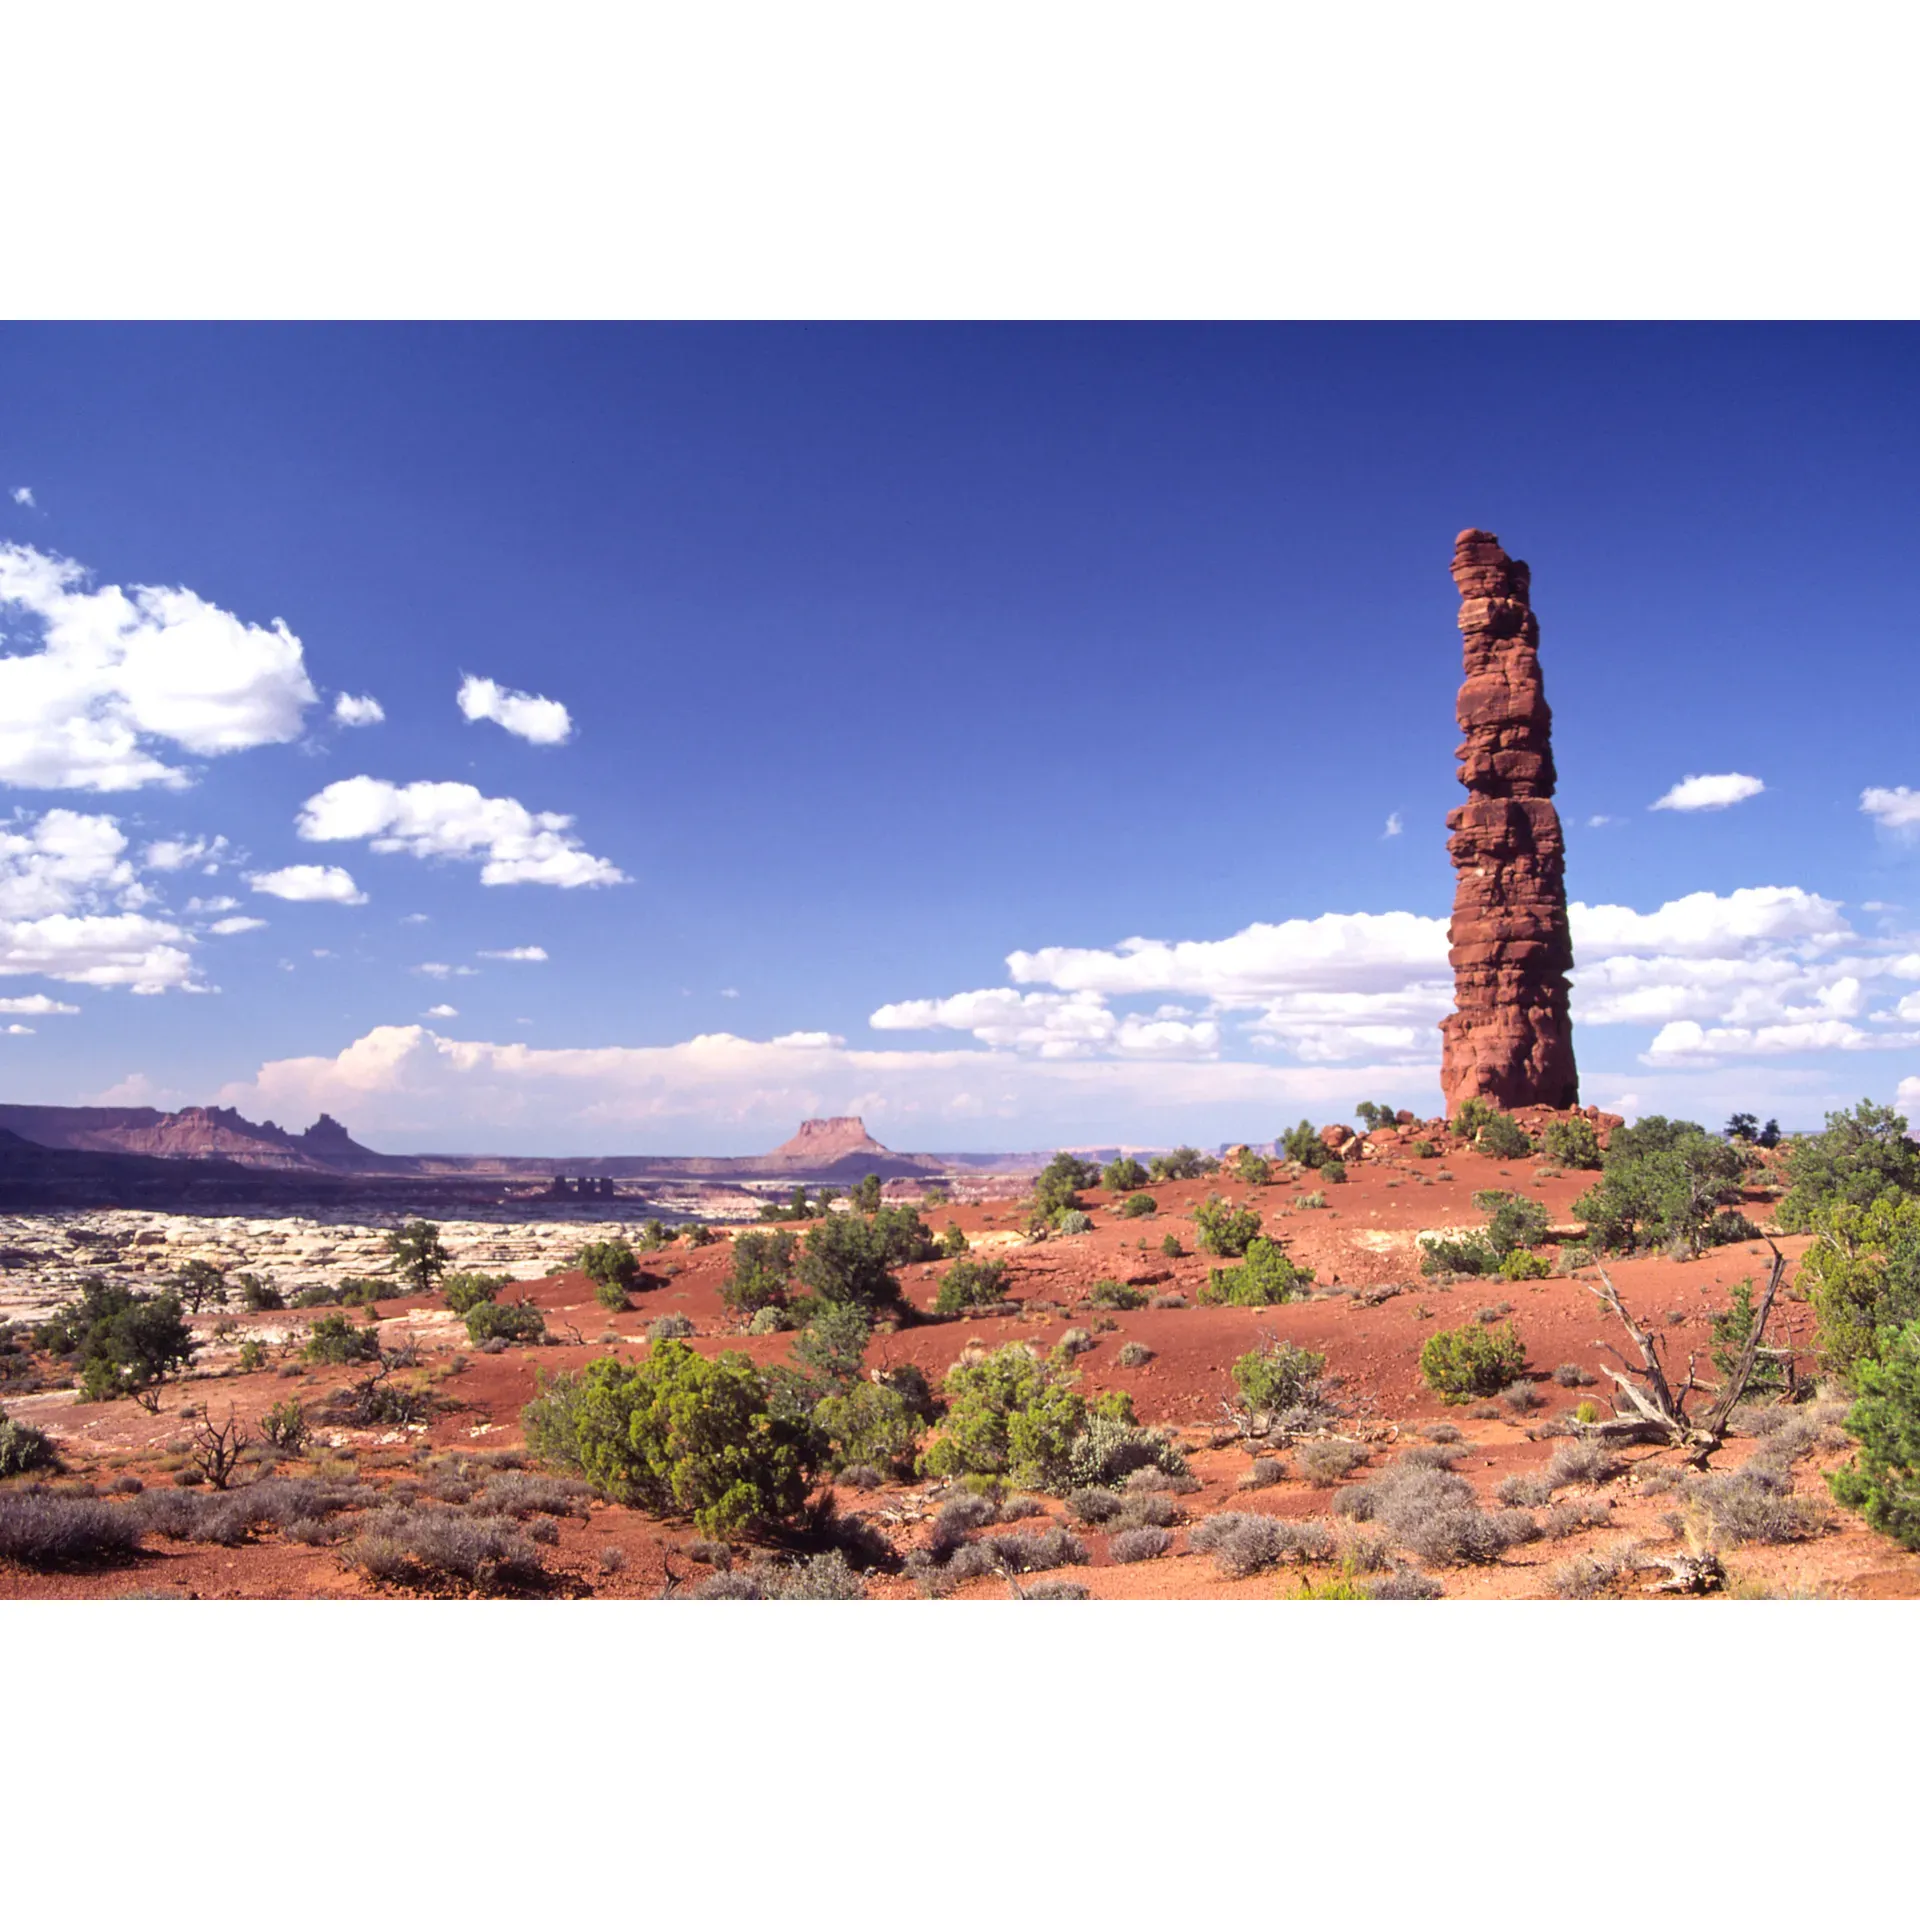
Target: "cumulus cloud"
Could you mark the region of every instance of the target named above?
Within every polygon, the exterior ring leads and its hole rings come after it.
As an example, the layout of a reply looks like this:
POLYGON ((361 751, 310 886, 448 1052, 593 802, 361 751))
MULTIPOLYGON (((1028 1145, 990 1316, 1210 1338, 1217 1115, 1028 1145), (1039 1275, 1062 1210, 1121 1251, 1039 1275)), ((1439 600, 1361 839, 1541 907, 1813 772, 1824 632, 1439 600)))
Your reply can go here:
POLYGON ((364 904, 367 898, 345 869, 335 866, 298 864, 268 872, 246 875, 253 892, 268 894, 287 901, 307 903, 320 902, 350 905, 364 904))
POLYGON ((295 824, 300 837, 310 841, 367 840, 377 852, 407 852, 418 858, 483 859, 482 885, 544 884, 567 888, 616 884, 627 878, 614 864, 588 853, 571 832, 572 816, 550 812, 532 813, 514 798, 489 798, 467 783, 419 781, 402 786, 367 776, 357 776, 331 784, 306 802, 295 824))
POLYGON ((1758 1056, 1829 1051, 1859 1051, 1887 1045, 1913 1046, 1914 1035, 1872 1036, 1847 1021, 1824 1020, 1756 1027, 1704 1027, 1693 1021, 1677 1021, 1662 1027, 1641 1059, 1648 1065, 1708 1064, 1733 1056, 1758 1056))
POLYGON ((228 936, 259 929, 269 924, 264 920, 242 915, 237 915, 220 919, 212 923, 206 930, 214 936, 228 936))
POLYGON ((76 1005, 55 1000, 41 992, 24 996, 0 997, 0 1013, 35 1015, 75 1015, 80 1011, 76 1005))
POLYGON ((427 1008, 425 1018, 453 1018, 458 1016, 458 1009, 450 1005, 443 1003, 427 1008))
POLYGON ((968 1032, 990 1047, 1031 1053, 1043 1059, 1079 1058, 1105 1052, 1206 1056, 1217 1052, 1220 1036, 1218 1023, 1116 1014, 1097 993, 1083 992, 1069 995, 993 988, 931 1000, 914 1000, 885 1005, 870 1015, 870 1026, 881 1031, 951 1030, 968 1032))
POLYGON ((411 971, 424 976, 437 979, 459 976, 473 976, 478 970, 466 965, 457 965, 441 962, 428 962, 416 965, 411 971))
POLYGON ((550 746, 566 742, 573 725, 567 708, 557 700, 504 688, 490 678, 465 674, 457 694, 458 709, 469 723, 487 719, 531 743, 550 746))
POLYGON ((9 495, 16 505, 32 508, 37 504, 31 487, 22 485, 12 488, 9 495))
POLYGON ((384 708, 378 699, 370 695, 357 695, 341 692, 336 697, 332 712, 336 723, 344 727, 355 728, 377 725, 385 720, 384 708))
POLYGON ((1619 906, 1575 903, 1568 909, 1574 947, 1580 963, 1611 955, 1635 953, 1729 955, 1749 950, 1756 941, 1789 942, 1815 947, 1832 946, 1847 940, 1852 932, 1839 903, 1797 887, 1740 888, 1724 896, 1705 891, 1688 894, 1649 913, 1619 906))
POLYGON ((166 872, 180 871, 197 865, 203 874, 210 875, 218 871, 222 858, 229 850, 229 844, 223 834, 210 837, 161 839, 148 844, 142 851, 143 864, 150 869, 166 872))
POLYGON ((36 817, 19 815, 0 827, 0 975, 36 974, 77 984, 130 987, 138 993, 156 993, 192 982, 192 934, 147 911, 153 900, 126 857, 128 841, 113 817, 56 808, 36 817))
POLYGON ((516 962, 545 962, 550 957, 545 949, 536 945, 529 945, 500 950, 482 950, 477 957, 516 962))
POLYGON ((1737 773, 1688 775, 1652 804, 1652 810, 1697 811, 1722 810, 1765 792, 1764 782, 1755 776, 1737 773))
POLYGON ((1382 838, 1400 837, 1403 832, 1403 821, 1400 813, 1396 810, 1388 816, 1382 838))
POLYGON ((1862 791, 1859 810, 1874 820, 1877 826, 1901 838, 1910 838, 1920 825, 1920 792, 1902 785, 1894 788, 1870 787, 1862 791))
POLYGON ((735 1129, 743 1143, 790 1133, 795 1115, 860 1112, 882 1138, 932 1145, 977 1122, 999 1137, 1083 1128, 1089 1111, 1102 1113, 1120 1137, 1175 1139, 1194 1118, 1257 1138, 1271 1131, 1274 1111, 1340 1105, 1394 1091, 1376 1068, 1323 1068, 1143 1055, 1120 1059, 1040 1059, 975 1047, 953 1050, 857 1049, 826 1033, 797 1033, 765 1041, 708 1033, 668 1047, 538 1049, 527 1044, 456 1040, 416 1026, 374 1028, 336 1055, 276 1060, 216 1096, 252 1115, 304 1126, 322 1108, 361 1130, 444 1136, 449 1128, 538 1138, 581 1126, 619 1129, 681 1146, 695 1130, 735 1129))
POLYGON ((162 756, 171 748, 205 758, 297 738, 316 695, 305 670, 301 641, 281 622, 253 625, 182 587, 88 587, 86 572, 72 561, 17 544, 0 544, 0 618, 14 628, 13 646, 0 655, 0 781, 17 786, 106 792, 190 784, 191 771, 162 756))

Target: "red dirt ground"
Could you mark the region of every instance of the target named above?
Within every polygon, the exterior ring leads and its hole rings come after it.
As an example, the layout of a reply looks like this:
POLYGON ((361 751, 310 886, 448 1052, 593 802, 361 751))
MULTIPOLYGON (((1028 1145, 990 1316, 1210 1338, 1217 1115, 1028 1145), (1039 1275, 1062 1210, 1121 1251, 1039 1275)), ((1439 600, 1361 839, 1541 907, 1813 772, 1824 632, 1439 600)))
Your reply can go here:
MULTIPOLYGON (((1291 1477, 1258 1492, 1236 1486, 1249 1461, 1222 1412, 1233 1361, 1272 1336, 1327 1353, 1348 1414, 1343 1429, 1370 1440, 1377 1469, 1444 1419, 1471 1449, 1458 1467, 1487 1507, 1499 1478, 1542 1466, 1557 1442, 1540 1428, 1603 1390, 1557 1387, 1552 1369, 1570 1361, 1597 1373, 1606 1325, 1582 1274, 1525 1283, 1422 1280, 1415 1230, 1475 1224, 1474 1191, 1504 1185, 1538 1196, 1560 1226, 1595 1174, 1541 1171, 1538 1162, 1494 1163, 1452 1142, 1437 1159, 1387 1158, 1354 1165, 1344 1186, 1304 1177, 1254 1189, 1227 1176, 1152 1187, 1156 1216, 1123 1222, 1093 1195, 1092 1232, 1029 1246, 1019 1241, 1022 1200, 932 1208, 936 1232, 955 1219, 980 1250, 1008 1260, 1017 1312, 877 1334, 869 1364, 917 1363, 935 1383, 970 1342, 1052 1345, 1069 1326, 1115 1323, 1077 1363, 1084 1391, 1128 1390, 1143 1421, 1177 1428, 1201 1488, 1179 1500, 1187 1522, 1224 1508, 1300 1518, 1329 1515, 1332 1493, 1291 1477), (1280 1307, 1099 1310, 1084 1301, 1098 1279, 1138 1280, 1190 1300, 1214 1263, 1193 1253, 1192 1208, 1211 1192, 1254 1207, 1318 1279, 1312 1297, 1280 1307), (1545 1404, 1523 1415, 1499 1405, 1448 1408, 1422 1383, 1417 1356, 1432 1332, 1469 1323, 1481 1307, 1508 1309, 1545 1404), (1116 1364, 1125 1342, 1144 1342, 1155 1357, 1138 1369, 1116 1364), (1173 1259, 1158 1250, 1170 1229, 1188 1251, 1173 1259), (1325 1193, 1325 1209, 1296 1209, 1297 1194, 1325 1193)), ((503 1456, 523 1448, 518 1413, 536 1391, 536 1372, 577 1366, 602 1351, 631 1351, 652 1318, 669 1311, 692 1318, 697 1350, 741 1349, 761 1363, 783 1358, 792 1337, 734 1334, 718 1289, 731 1264, 727 1241, 648 1257, 642 1270, 658 1282, 623 1315, 602 1308, 579 1272, 509 1285, 500 1297, 541 1307, 563 1345, 478 1354, 436 1295, 383 1303, 381 1319, 413 1326, 445 1407, 424 1431, 322 1433, 368 1479, 409 1476, 429 1454, 503 1456)), ((176 1409, 196 1405, 254 1422, 270 1402, 296 1394, 311 1408, 357 1370, 315 1366, 290 1379, 273 1370, 196 1376, 171 1389, 157 1418, 123 1401, 92 1406, 50 1396, 17 1410, 59 1438, 71 1468, 101 1481, 127 1471, 164 1486, 189 1430, 176 1409)), ((36 1573, 0 1564, 0 1598, 141 1594, 210 1597, 350 1596, 370 1591, 329 1546, 298 1547, 272 1535, 237 1549, 150 1541, 134 1564, 94 1572, 36 1573)), ((597 1502, 586 1516, 561 1519, 559 1543, 541 1553, 559 1591, 632 1599, 705 1577, 684 1555, 693 1529, 597 1502), (608 1547, 625 1554, 624 1567, 602 1571, 608 1547)), ((1787 1547, 1734 1547, 1724 1554, 1736 1591, 1859 1597, 1920 1595, 1920 1562, 1837 1508, 1820 1538, 1787 1547)), ((1497 1566, 1443 1571, 1447 1597, 1541 1597, 1548 1567, 1584 1552, 1667 1541, 1659 1517, 1677 1503, 1656 1476, 1673 1458, 1639 1448, 1628 1476, 1580 1493, 1612 1503, 1610 1526, 1513 1550, 1497 1566)), ((1684 1262, 1643 1257, 1608 1268, 1634 1314, 1665 1333, 1678 1372, 1691 1350, 1707 1359, 1708 1321, 1740 1279, 1764 1279, 1767 1245, 1752 1241, 1684 1262)), ((1297 1572, 1230 1580, 1206 1557, 1185 1552, 1134 1565, 1111 1564, 1100 1532, 1082 1530, 1093 1564, 1064 1571, 1101 1598, 1269 1598, 1301 1583, 1297 1572)), ((901 1551, 923 1542, 933 1502, 917 1489, 838 1494, 842 1508, 877 1519, 901 1551)), ((1789 1299, 1773 1322, 1773 1340, 1812 1341, 1811 1309, 1789 1299)), ((904 1288, 915 1306, 929 1309, 944 1263, 908 1270, 904 1288)), ((1820 1471, 1842 1456, 1830 1452, 1799 1463, 1795 1490, 1826 1499, 1820 1471)), ((869 1585, 875 1597, 914 1597, 910 1579, 877 1575, 869 1585)), ((1010 1598, 1005 1581, 982 1578, 960 1589, 967 1598, 1010 1598)), ((1734 1440, 1714 1465, 1737 1468, 1757 1443, 1734 1440)), ((1634 1595, 1651 1576, 1626 1575, 1611 1591, 1634 1595)), ((1771 1202, 1755 1194, 1744 1210, 1765 1225, 1771 1202)), ((241 1317, 250 1325, 305 1320, 289 1313, 241 1317)), ((1783 1239, 1790 1275, 1803 1242, 1783 1239)))

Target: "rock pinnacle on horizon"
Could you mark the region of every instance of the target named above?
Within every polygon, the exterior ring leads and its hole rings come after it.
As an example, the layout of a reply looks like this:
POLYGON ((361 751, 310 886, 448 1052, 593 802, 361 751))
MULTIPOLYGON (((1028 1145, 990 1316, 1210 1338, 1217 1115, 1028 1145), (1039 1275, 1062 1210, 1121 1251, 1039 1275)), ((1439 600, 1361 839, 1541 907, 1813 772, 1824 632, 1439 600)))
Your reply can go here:
POLYGON ((1456 1010, 1443 1023, 1442 1085, 1448 1116, 1476 1095, 1504 1109, 1535 1106, 1568 1109, 1579 1103, 1566 978, 1573 961, 1566 901, 1564 840, 1556 808, 1550 717, 1537 654, 1539 627, 1530 604, 1530 569, 1504 552, 1493 533, 1469 528, 1457 537, 1451 572, 1460 593, 1465 679, 1458 698, 1460 779, 1470 798, 1447 815, 1450 857, 1458 875, 1450 932, 1456 1010))

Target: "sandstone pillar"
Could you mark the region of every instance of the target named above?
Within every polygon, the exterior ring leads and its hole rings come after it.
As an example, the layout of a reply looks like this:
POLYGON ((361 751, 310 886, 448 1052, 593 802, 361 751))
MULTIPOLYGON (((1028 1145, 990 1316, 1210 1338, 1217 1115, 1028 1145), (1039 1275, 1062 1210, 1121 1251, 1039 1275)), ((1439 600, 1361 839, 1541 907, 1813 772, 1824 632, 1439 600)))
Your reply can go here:
POLYGON ((1456 705, 1464 742, 1455 752, 1469 800, 1448 815, 1449 853, 1458 875, 1450 937, 1457 1010, 1443 1021, 1442 1083, 1448 1115, 1474 1095, 1507 1109, 1534 1106, 1568 1109, 1579 1104, 1566 978, 1572 962, 1564 879, 1564 842, 1554 802, 1555 774, 1527 565, 1507 557, 1491 533, 1473 528, 1459 534, 1451 570, 1461 597, 1465 679, 1456 705))

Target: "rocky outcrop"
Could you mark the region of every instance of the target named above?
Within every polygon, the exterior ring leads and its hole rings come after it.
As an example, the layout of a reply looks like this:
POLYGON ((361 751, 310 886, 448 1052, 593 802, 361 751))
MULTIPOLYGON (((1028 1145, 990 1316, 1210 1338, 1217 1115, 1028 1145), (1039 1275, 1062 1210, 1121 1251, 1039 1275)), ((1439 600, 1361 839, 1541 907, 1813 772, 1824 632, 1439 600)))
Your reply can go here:
POLYGON ((768 1157, 775 1160, 789 1160, 810 1165, 829 1164, 852 1153, 884 1153, 888 1151, 871 1136, 859 1116, 804 1119, 794 1136, 775 1149, 768 1157))
POLYGON ((1469 800, 1447 816, 1450 856, 1458 875, 1450 935, 1456 1009, 1443 1023, 1442 1085, 1448 1114, 1476 1095, 1507 1109, 1535 1106, 1564 1110, 1579 1104, 1566 981, 1572 958, 1565 893, 1563 836, 1555 807, 1551 723, 1537 655, 1539 628, 1530 605, 1530 569, 1505 555, 1493 534, 1471 528, 1458 536, 1452 570, 1461 598, 1465 680, 1456 705, 1464 743, 1455 752, 1469 800))

